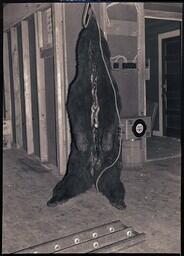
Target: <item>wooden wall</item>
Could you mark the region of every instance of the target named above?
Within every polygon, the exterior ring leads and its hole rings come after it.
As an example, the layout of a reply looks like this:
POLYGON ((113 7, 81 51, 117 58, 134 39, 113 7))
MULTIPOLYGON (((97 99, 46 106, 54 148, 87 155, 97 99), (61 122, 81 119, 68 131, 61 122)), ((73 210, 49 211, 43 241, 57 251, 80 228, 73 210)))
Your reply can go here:
MULTIPOLYGON (((65 172, 67 159, 70 149, 70 135, 65 106, 67 95, 68 87, 74 78, 76 70, 76 45, 79 33, 82 28, 82 15, 84 8, 84 3, 61 3, 52 4, 52 26, 53 44, 44 56, 45 50, 43 43, 45 33, 42 29, 43 22, 42 15, 45 10, 51 7, 51 3, 46 3, 42 4, 38 3, 33 4, 29 3, 18 3, 16 4, 7 4, 4 8, 4 34, 8 43, 4 47, 4 52, 7 53, 8 61, 4 65, 4 69, 9 70, 9 75, 5 74, 5 77, 10 79, 5 79, 5 86, 10 85, 11 91, 9 99, 4 102, 11 101, 11 108, 12 132, 13 142, 16 146, 24 149, 29 154, 36 155, 43 163, 51 163, 58 168, 62 176, 65 172)), ((106 20, 105 4, 93 3, 93 7, 98 20, 105 33, 111 52, 111 56, 121 55, 125 56, 127 60, 131 61, 137 57, 137 69, 112 71, 118 84, 122 100, 122 110, 121 117, 131 117, 139 115, 145 115, 145 75, 144 42, 144 11, 143 4, 133 5, 125 4, 112 6, 108 11, 109 20, 106 20), (136 7, 139 9, 138 16, 136 7)), ((153 5, 149 6, 145 4, 146 10, 154 11, 153 5)), ((174 15, 176 16, 181 7, 176 7, 174 15)), ((146 147, 145 142, 140 146, 143 152, 146 147)))

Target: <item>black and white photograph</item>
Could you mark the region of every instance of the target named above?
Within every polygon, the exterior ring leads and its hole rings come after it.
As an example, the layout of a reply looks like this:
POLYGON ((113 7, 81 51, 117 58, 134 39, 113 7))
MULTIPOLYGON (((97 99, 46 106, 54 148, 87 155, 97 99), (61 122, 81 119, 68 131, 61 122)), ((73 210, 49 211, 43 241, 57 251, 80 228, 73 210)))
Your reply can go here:
POLYGON ((154 2, 74 1, 69 0, 56 2, 6 2, 2 4, 3 13, 2 40, 3 46, 2 122, 3 126, 2 147, 2 254, 29 254, 105 253, 174 253, 181 254, 181 129, 182 76, 183 2, 154 2))

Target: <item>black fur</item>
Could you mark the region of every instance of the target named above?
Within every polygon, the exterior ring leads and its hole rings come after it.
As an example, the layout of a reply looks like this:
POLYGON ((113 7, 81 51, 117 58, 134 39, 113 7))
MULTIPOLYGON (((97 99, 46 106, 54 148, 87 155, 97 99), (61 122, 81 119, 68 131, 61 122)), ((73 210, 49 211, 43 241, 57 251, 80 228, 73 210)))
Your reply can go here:
MULTIPOLYGON (((57 184, 53 191, 53 196, 47 203, 48 206, 54 206, 58 203, 62 203, 78 194, 82 193, 89 189, 95 182, 102 170, 113 162, 116 158, 118 154, 120 142, 118 132, 118 118, 115 106, 115 99, 113 90, 102 59, 99 44, 99 33, 95 17, 92 16, 87 28, 82 30, 79 36, 77 47, 77 76, 71 84, 69 90, 67 104, 67 109, 69 116, 72 140, 71 147, 71 152, 68 161, 67 172, 63 179, 57 184), (94 144, 91 123, 91 106, 93 102, 91 90, 91 73, 97 78, 97 93, 100 109, 98 117, 99 122, 99 126, 96 130, 96 141, 94 144), (90 173, 92 164, 91 157, 92 153, 95 158, 94 174, 90 173)), ((120 209, 125 208, 124 199, 124 187, 120 180, 120 176, 122 165, 121 155, 113 167, 109 169, 103 174, 98 183, 99 191, 103 193, 109 200, 112 205, 120 209)), ((110 52, 106 41, 101 30, 101 41, 104 55, 108 68, 111 73, 110 60, 110 52)), ((120 98, 117 85, 111 74, 111 75, 116 92, 119 112, 121 109, 120 98)))

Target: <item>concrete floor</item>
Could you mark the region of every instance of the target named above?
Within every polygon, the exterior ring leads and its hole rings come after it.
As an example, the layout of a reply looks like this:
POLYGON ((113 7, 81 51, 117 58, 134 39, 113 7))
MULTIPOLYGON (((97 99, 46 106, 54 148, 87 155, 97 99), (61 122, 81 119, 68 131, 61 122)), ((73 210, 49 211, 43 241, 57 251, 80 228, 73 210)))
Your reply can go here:
POLYGON ((166 159, 180 157, 181 155, 181 147, 180 140, 176 138, 166 137, 165 136, 159 137, 157 136, 147 137, 147 159, 150 161, 157 159, 166 159))
POLYGON ((136 231, 146 233, 146 241, 123 251, 128 253, 132 252, 137 253, 180 253, 180 181, 181 163, 180 156, 173 159, 146 162, 142 169, 136 170, 122 170, 122 177, 126 190, 126 202, 127 206, 126 210, 120 211, 112 207, 104 196, 96 193, 93 189, 84 194, 78 196, 55 208, 47 208, 46 203, 51 194, 52 190, 56 183, 61 178, 53 172, 40 166, 38 163, 25 161, 26 155, 22 152, 14 149, 3 151, 3 234, 3 253, 10 253, 27 247, 54 239, 98 225, 115 220, 120 219, 125 225, 132 226, 136 231))

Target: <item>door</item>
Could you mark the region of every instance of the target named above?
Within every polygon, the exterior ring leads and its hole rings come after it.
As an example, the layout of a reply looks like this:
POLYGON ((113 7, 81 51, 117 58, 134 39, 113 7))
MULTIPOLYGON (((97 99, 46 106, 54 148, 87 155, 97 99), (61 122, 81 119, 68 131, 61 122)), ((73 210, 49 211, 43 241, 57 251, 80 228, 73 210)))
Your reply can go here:
POLYGON ((163 93, 162 95, 163 99, 163 135, 171 137, 180 138, 180 106, 181 84, 181 40, 180 36, 164 39, 162 43, 162 53, 163 53, 162 57, 163 59, 162 63, 163 77, 162 75, 163 93))

